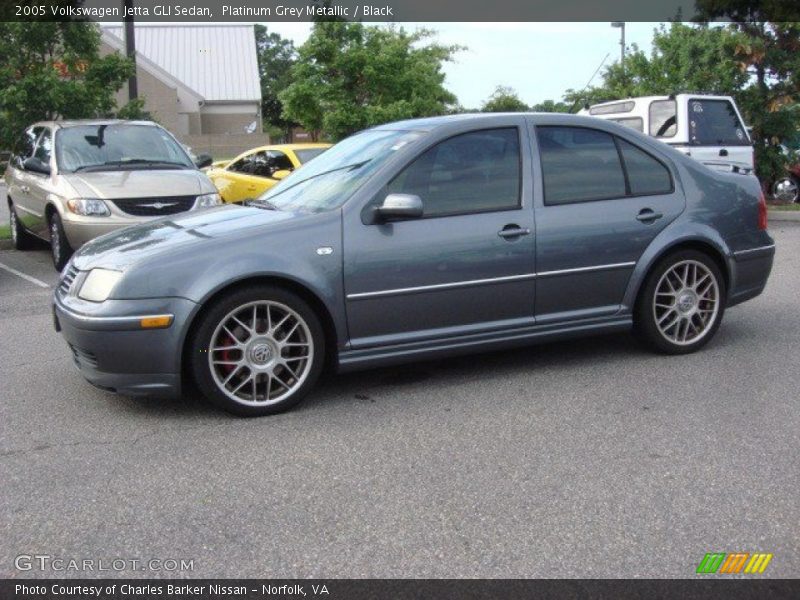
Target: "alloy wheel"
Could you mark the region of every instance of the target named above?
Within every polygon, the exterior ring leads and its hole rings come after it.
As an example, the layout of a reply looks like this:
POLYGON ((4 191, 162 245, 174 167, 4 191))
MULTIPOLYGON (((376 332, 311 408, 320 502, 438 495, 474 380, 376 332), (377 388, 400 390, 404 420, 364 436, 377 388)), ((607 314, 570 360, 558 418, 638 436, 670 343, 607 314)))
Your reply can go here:
POLYGON ((217 387, 232 400, 249 405, 268 406, 282 401, 293 395, 302 385, 308 376, 312 366, 314 355, 314 343, 309 327, 303 318, 295 311, 283 304, 273 301, 256 301, 244 304, 232 310, 221 320, 212 334, 208 349, 208 360, 211 373, 217 387))
POLYGON ((660 334, 669 342, 683 346, 692 344, 703 338, 712 328, 718 313, 720 304, 719 287, 714 273, 703 263, 695 260, 683 260, 671 266, 662 276, 657 284, 653 301, 653 315, 660 334))
POLYGON ((773 187, 773 195, 775 199, 782 202, 793 203, 797 201, 800 194, 800 186, 796 180, 791 177, 785 177, 776 181, 773 187))
POLYGON ((18 231, 17 229, 18 225, 17 221, 17 217, 12 206, 10 209, 10 225, 12 241, 16 247, 18 240, 18 231))
POLYGON ((55 263, 58 264, 61 254, 60 231, 56 219, 52 219, 50 226, 50 241, 53 258, 55 263))

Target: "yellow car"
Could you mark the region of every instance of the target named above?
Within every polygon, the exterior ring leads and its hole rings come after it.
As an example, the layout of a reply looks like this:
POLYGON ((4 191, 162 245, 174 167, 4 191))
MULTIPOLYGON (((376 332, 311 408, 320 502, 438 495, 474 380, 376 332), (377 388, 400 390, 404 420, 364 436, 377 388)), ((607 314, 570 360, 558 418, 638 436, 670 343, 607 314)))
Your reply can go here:
POLYGON ((225 166, 215 166, 206 173, 218 190, 224 202, 233 203, 257 197, 270 188, 294 170, 326 150, 332 144, 311 143, 307 144, 288 144, 264 146, 246 151, 229 162, 219 161, 225 166))

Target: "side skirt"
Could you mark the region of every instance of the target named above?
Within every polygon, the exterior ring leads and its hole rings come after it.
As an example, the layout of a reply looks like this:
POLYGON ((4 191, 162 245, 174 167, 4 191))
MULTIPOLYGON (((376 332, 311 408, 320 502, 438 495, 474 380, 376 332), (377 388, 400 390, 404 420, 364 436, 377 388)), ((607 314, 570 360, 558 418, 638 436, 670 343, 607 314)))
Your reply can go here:
POLYGON ((345 372, 375 367, 468 354, 492 351, 568 339, 630 330, 632 323, 632 315, 616 315, 611 317, 566 323, 541 325, 533 325, 522 328, 411 343, 352 350, 340 351, 338 359, 338 372, 345 372))

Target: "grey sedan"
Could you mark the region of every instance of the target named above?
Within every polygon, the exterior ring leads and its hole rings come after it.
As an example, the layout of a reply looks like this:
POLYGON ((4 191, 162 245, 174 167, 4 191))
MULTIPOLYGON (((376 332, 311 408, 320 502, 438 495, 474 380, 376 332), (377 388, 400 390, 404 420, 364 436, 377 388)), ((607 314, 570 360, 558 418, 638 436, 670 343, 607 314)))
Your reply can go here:
POLYGON ((325 366, 347 370, 631 329, 648 347, 666 354, 693 353, 711 340, 727 308, 759 295, 767 284, 775 247, 767 231, 765 203, 757 180, 751 176, 714 172, 658 141, 607 121, 568 115, 458 115, 400 122, 369 129, 346 139, 245 207, 228 206, 166 218, 103 236, 83 246, 66 267, 54 297, 56 328, 61 330, 84 377, 98 387, 127 395, 176 395, 191 378, 210 401, 231 412, 252 417, 291 408, 311 390, 325 366))

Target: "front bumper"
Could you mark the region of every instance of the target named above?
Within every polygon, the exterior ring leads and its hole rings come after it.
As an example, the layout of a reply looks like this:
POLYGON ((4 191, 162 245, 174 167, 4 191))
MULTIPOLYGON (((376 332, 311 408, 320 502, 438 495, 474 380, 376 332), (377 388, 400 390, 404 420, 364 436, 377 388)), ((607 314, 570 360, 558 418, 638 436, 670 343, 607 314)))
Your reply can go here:
POLYGON ((128 396, 153 396, 173 397, 181 394, 181 360, 184 328, 197 304, 182 298, 143 299, 139 300, 109 300, 103 303, 91 303, 55 291, 53 302, 54 326, 65 337, 77 368, 90 383, 105 390, 128 396), (174 316, 169 327, 158 329, 143 329, 140 324, 142 317, 167 314, 174 316))

